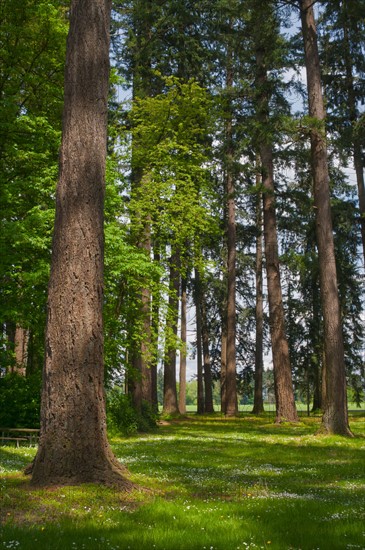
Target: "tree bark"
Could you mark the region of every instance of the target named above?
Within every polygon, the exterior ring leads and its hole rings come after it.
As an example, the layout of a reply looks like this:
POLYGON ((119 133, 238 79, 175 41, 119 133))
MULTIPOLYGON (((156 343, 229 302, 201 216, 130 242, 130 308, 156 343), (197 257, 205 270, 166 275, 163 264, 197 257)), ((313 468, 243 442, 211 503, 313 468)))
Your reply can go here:
MULTIPOLYGON (((255 271, 256 281, 256 304, 255 308, 256 330, 255 363, 254 396, 253 414, 260 414, 264 412, 263 395, 263 322, 264 318, 263 303, 263 260, 262 215, 262 193, 260 188, 257 192, 256 217, 257 227, 258 233, 256 239, 256 267, 255 271)), ((258 188, 261 184, 261 175, 257 175, 256 182, 258 188)))
POLYGON ((324 327, 324 347, 326 371, 326 397, 322 422, 322 431, 342 435, 352 435, 348 423, 344 353, 342 326, 337 280, 331 212, 329 182, 328 159, 325 135, 325 112, 322 91, 316 28, 312 4, 312 0, 300 0, 302 32, 304 42, 305 60, 307 76, 309 115, 321 124, 321 128, 314 124, 310 132, 311 144, 312 169, 314 185, 314 204, 316 216, 316 232, 319 261, 321 299, 324 327))
POLYGON ((170 263, 169 303, 169 311, 166 323, 166 334, 167 340, 165 352, 164 371, 164 393, 163 414, 174 415, 180 414, 178 405, 176 379, 176 343, 178 324, 178 309, 179 299, 180 277, 179 269, 180 263, 179 254, 176 252, 171 254, 170 263))
POLYGON ((203 372, 202 349, 202 325, 201 302, 201 286, 200 275, 198 269, 195 269, 195 295, 196 317, 196 326, 197 352, 197 413, 202 414, 205 412, 204 407, 204 389, 203 372))
POLYGON ((181 285, 181 339, 183 347, 180 353, 179 385, 179 409, 181 414, 186 414, 186 371, 187 343, 187 282, 186 277, 183 277, 181 285))
POLYGON ((227 115, 225 132, 226 134, 226 174, 225 178, 227 211, 227 324, 226 372, 225 383, 225 414, 228 416, 236 416, 238 412, 236 370, 236 232, 235 209, 235 190, 233 168, 234 160, 233 137, 233 130, 231 96, 233 85, 233 49, 229 43, 227 50, 226 88, 227 96, 227 115))
POLYGON ((56 199, 56 214, 52 253, 52 261, 48 297, 41 417, 41 431, 38 451, 32 467, 32 484, 42 486, 88 482, 115 483, 127 489, 133 485, 123 477, 124 469, 114 456, 107 439, 103 378, 104 374, 103 355, 103 215, 109 64, 109 33, 111 2, 107 0, 72 0, 70 15, 70 29, 67 44, 62 144, 60 155, 60 173, 56 199))
POLYGON ((263 143, 260 147, 260 152, 263 170, 263 184, 264 234, 266 267, 268 291, 270 328, 274 373, 274 380, 276 407, 276 422, 286 421, 297 422, 298 418, 295 404, 288 344, 285 331, 284 311, 282 298, 277 235, 274 190, 272 152, 271 147, 263 143))
MULTIPOLYGON (((286 421, 297 422, 298 418, 295 404, 288 342, 285 331, 285 324, 280 275, 275 200, 274 175, 272 145, 264 136, 259 138, 259 147, 262 169, 264 240, 268 293, 270 329, 274 372, 274 381, 276 405, 276 422, 286 421)), ((267 71, 263 50, 258 47, 256 52, 258 97, 257 116, 259 124, 265 129, 269 123, 269 104, 270 94, 268 86, 267 71)))
MULTIPOLYGON (((151 331, 151 381, 152 403, 152 408, 156 415, 159 411, 158 396, 158 378, 157 374, 158 366, 158 353, 159 355, 158 345, 160 305, 160 295, 156 292, 152 297, 152 308, 151 331)), ((154 261, 158 263, 160 260, 160 253, 158 244, 155 242, 154 251, 154 261)))
POLYGON ((226 368, 227 346, 227 337, 226 324, 224 319, 222 319, 222 323, 221 346, 221 371, 220 375, 221 405, 221 411, 224 415, 226 412, 226 368))
POLYGON ((206 302, 205 297, 203 292, 201 295, 202 323, 202 337, 203 359, 204 385, 205 390, 204 395, 204 409, 206 413, 214 413, 213 398, 213 384, 212 377, 210 356, 209 351, 209 335, 207 323, 206 302))
POLYGON ((15 372, 22 376, 26 376, 28 356, 29 330, 24 328, 19 325, 16 325, 14 340, 15 362, 15 372))
POLYGON ((350 121, 352 125, 353 157, 357 184, 360 215, 360 227, 363 251, 363 258, 365 262, 365 193, 364 170, 364 164, 362 146, 356 135, 355 128, 358 117, 357 103, 355 89, 354 85, 353 68, 351 56, 351 47, 347 23, 348 23, 347 1, 343 3, 345 22, 343 30, 344 34, 344 40, 345 50, 344 55, 346 75, 346 83, 348 94, 348 105, 350 121))

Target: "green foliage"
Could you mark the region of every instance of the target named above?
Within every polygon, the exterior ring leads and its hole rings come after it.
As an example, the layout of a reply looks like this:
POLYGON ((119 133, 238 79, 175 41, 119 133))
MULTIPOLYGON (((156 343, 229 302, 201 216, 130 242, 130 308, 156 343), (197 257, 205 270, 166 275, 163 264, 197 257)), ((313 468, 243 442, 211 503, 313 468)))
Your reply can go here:
POLYGON ((142 183, 131 191, 130 213, 133 231, 138 232, 140 224, 144 224, 147 219, 151 221, 152 231, 163 242, 173 243, 176 248, 186 253, 186 243, 193 243, 199 234, 212 232, 213 214, 209 207, 210 203, 207 162, 207 142, 210 122, 209 113, 212 105, 207 92, 193 80, 185 83, 176 78, 165 78, 167 91, 154 97, 135 100, 129 117, 131 122, 133 144, 132 168, 143 173, 142 183))
POLYGON ((147 402, 143 402, 141 414, 137 413, 132 404, 130 395, 126 395, 119 387, 115 386, 107 391, 107 408, 108 430, 115 435, 121 434, 128 436, 141 432, 147 432, 156 427, 157 417, 153 412, 150 406, 147 402))
MULTIPOLYGON (((63 102, 63 72, 65 56, 65 42, 68 26, 64 6, 57 0, 46 1, 26 0, 20 3, 16 0, 5 0, 1 4, 0 15, 0 240, 0 324, 17 323, 26 328, 34 335, 33 342, 43 342, 42 334, 44 330, 46 294, 49 271, 51 243, 54 215, 54 200, 61 129, 61 117, 63 102)), ((35 363, 42 354, 39 350, 43 344, 39 344, 32 352, 31 360, 35 363)))
POLYGON ((28 377, 24 377, 16 374, 9 374, 0 378, 0 425, 9 428, 17 427, 38 428, 40 423, 41 376, 39 372, 28 377))

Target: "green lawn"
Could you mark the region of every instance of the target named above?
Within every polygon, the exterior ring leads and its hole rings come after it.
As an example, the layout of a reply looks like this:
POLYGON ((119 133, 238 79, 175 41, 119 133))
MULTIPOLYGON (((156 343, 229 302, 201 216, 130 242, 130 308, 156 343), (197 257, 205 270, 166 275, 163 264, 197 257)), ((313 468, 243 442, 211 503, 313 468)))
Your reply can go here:
POLYGON ((218 414, 200 418, 195 415, 160 426, 156 433, 141 435, 127 439, 112 439, 115 454, 128 466, 132 479, 141 488, 128 495, 113 489, 95 485, 37 490, 31 489, 21 471, 35 453, 35 449, 7 447, 1 447, 1 527, 0 548, 67 550, 75 549, 240 550, 250 548, 330 550, 365 548, 364 498, 365 476, 365 434, 364 415, 351 415, 351 427, 356 436, 352 439, 315 435, 320 418, 302 418, 298 425, 273 425, 271 415, 259 418, 248 416, 237 419, 225 419, 218 414))

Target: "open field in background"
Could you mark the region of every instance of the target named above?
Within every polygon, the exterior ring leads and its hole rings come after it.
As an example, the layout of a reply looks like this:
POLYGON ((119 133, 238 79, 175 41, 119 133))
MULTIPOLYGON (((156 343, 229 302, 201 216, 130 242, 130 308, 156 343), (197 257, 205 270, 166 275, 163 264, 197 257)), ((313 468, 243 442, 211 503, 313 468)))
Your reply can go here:
MULTIPOLYGON (((365 412, 365 402, 362 402, 359 408, 355 402, 349 402, 348 405, 348 410, 352 413, 360 412, 365 412)), ((296 406, 297 410, 300 415, 307 414, 307 404, 301 403, 296 402, 296 406)), ((264 406, 265 412, 275 414, 275 403, 265 403, 264 406)), ((244 412, 251 413, 253 406, 253 404, 246 404, 244 405, 239 405, 239 411, 244 412)), ((187 405, 187 412, 196 413, 197 409, 196 405, 187 405)), ((216 412, 220 412, 220 405, 215 405, 216 412)), ((320 416, 320 413, 316 414, 313 416, 320 416)), ((312 407, 312 404, 310 404, 310 411, 312 407)), ((311 416, 314 414, 310 412, 311 416)))
POLYGON ((365 482, 365 415, 360 413, 351 416, 350 423, 356 437, 352 439, 315 434, 321 419, 303 416, 297 425, 273 425, 271 414, 260 417, 248 416, 227 420, 219 414, 202 417, 191 415, 179 420, 162 424, 156 432, 124 439, 116 438, 112 440, 113 449, 120 460, 128 466, 132 480, 140 487, 130 494, 100 486, 60 487, 47 490, 31 489, 22 471, 35 454, 36 448, 0 447, 1 467, 1 528, 0 548, 65 550, 78 549, 141 550, 241 550, 249 548, 271 549, 336 550, 365 548, 364 494, 365 482))

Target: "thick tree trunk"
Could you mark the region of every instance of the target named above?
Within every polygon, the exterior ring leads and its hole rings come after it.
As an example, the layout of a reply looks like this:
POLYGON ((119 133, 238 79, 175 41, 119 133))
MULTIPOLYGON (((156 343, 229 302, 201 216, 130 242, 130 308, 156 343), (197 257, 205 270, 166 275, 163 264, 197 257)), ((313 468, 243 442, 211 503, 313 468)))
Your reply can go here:
POLYGON ((109 31, 111 4, 109 0, 73 0, 71 4, 70 27, 67 45, 62 143, 60 157, 60 175, 57 189, 55 226, 53 242, 51 273, 49 284, 41 417, 41 432, 38 451, 32 467, 32 484, 44 486, 87 482, 116 483, 128 489, 132 484, 122 477, 124 470, 111 451, 107 438, 103 377, 104 373, 103 356, 103 211, 109 64, 109 31))
POLYGON ((322 431, 342 435, 351 435, 348 423, 344 353, 342 326, 337 280, 330 200, 328 162, 324 123, 325 119, 325 112, 322 94, 320 68, 316 28, 312 4, 312 0, 301 0, 301 17, 307 75, 309 114, 312 118, 322 123, 322 129, 314 126, 311 130, 311 144, 312 166, 314 185, 314 203, 316 215, 316 231, 319 261, 321 301, 324 326, 324 344, 326 371, 326 398, 322 423, 322 431))
POLYGON ((181 414, 186 414, 186 368, 187 360, 186 362, 187 352, 187 282, 186 277, 183 276, 181 286, 181 339, 183 348, 180 353, 179 385, 179 409, 181 414))
POLYGON ((176 378, 176 343, 178 324, 178 307, 179 303, 180 273, 179 274, 180 263, 179 254, 175 252, 171 255, 170 262, 169 304, 169 312, 166 323, 166 330, 167 342, 165 351, 164 372, 164 393, 163 414, 175 415, 180 413, 178 405, 176 378))
MULTIPOLYGON (((264 412, 263 395, 263 324, 264 319, 263 300, 263 242, 262 231, 262 192, 258 191, 257 195, 256 214, 257 229, 258 233, 256 239, 256 305, 255 309, 256 329, 255 365, 254 392, 254 403, 252 412, 255 414, 260 414, 264 412)), ((261 183, 261 176, 258 175, 256 183, 258 187, 261 183)))
POLYGON ((195 269, 195 295, 196 317, 196 328, 197 350, 197 413, 202 414, 205 412, 204 407, 204 385, 203 376, 202 343, 202 325, 201 302, 201 288, 200 275, 198 269, 195 269))
POLYGON ((212 377, 210 356, 209 349, 209 335, 207 323, 206 302, 204 294, 202 292, 201 297, 202 319, 202 337, 203 359, 204 385, 205 390, 204 395, 204 409, 206 413, 214 413, 213 398, 213 384, 212 377))

